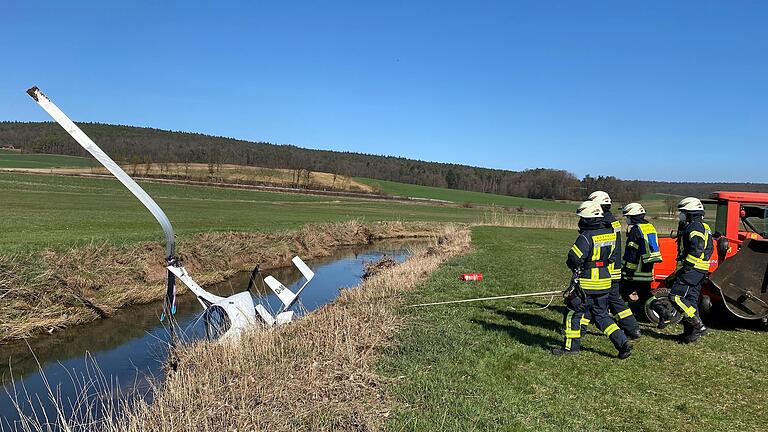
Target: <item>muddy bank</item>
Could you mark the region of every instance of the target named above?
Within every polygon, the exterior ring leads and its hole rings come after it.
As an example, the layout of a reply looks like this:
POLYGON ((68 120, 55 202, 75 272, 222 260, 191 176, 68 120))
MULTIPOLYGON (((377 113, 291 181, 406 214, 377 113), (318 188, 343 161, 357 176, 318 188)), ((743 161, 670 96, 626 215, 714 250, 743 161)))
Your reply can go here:
POLYGON ((402 304, 402 294, 412 289, 447 259, 467 251, 470 243, 469 230, 453 227, 441 233, 434 245, 419 251, 405 263, 383 270, 353 289, 343 290, 338 299, 290 325, 270 331, 251 331, 237 341, 229 343, 200 343, 187 347, 179 353, 179 370, 169 375, 162 388, 156 388, 152 403, 139 402, 105 425, 105 430, 140 431, 297 430, 378 430, 392 406, 380 388, 381 378, 374 373, 373 366, 382 348, 391 342, 396 331, 403 323, 398 311, 402 304))
MULTIPOLYGON (((124 246, 94 244, 65 251, 44 251, 32 256, 0 256, 0 342, 23 338, 42 332, 54 332, 60 328, 109 317, 119 309, 130 305, 155 301, 164 297, 164 248, 158 243, 145 242, 124 246)), ((358 220, 328 224, 311 224, 295 231, 273 233, 235 232, 200 233, 179 239, 179 255, 186 267, 201 285, 219 282, 239 271, 250 270, 258 263, 265 269, 290 265, 290 259, 295 255, 310 258, 327 256, 336 247, 365 244, 377 239, 426 237, 437 236, 442 228, 439 224, 388 222, 362 224, 358 220)), ((179 283, 179 289, 183 294, 185 287, 179 283)))

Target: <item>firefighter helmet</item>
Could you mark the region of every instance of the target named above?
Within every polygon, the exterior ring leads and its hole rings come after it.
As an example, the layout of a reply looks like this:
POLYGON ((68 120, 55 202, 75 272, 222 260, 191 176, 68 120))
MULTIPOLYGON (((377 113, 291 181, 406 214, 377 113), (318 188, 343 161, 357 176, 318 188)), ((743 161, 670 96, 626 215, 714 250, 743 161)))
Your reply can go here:
POLYGON ((584 201, 577 210, 577 215, 583 218, 597 218, 603 216, 603 211, 599 203, 592 201, 584 201))
POLYGON ((610 205, 612 204, 610 196, 606 192, 602 191, 595 191, 589 195, 588 199, 596 202, 601 205, 610 205))
POLYGON ((697 211, 705 211, 702 202, 698 198, 692 197, 687 197, 680 201, 677 207, 679 211, 684 211, 688 212, 697 211))
POLYGON ((623 216, 634 216, 646 214, 646 211, 640 203, 633 202, 626 205, 622 210, 623 216))

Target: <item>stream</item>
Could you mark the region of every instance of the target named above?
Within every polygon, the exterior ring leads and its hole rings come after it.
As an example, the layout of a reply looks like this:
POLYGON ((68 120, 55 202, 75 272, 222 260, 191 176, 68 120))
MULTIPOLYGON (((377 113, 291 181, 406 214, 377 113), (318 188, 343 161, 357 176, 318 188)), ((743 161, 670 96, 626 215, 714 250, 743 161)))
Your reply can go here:
MULTIPOLYGON (((51 388, 69 416, 73 410, 72 404, 82 390, 82 383, 97 381, 101 383, 98 389, 88 388, 89 393, 109 391, 117 398, 121 391, 137 392, 150 399, 149 382, 162 380, 164 373, 162 368, 167 352, 168 331, 159 320, 162 308, 161 301, 125 308, 113 317, 66 329, 20 342, 0 346, 0 381, 4 388, 0 390, 0 430, 15 430, 14 423, 20 419, 14 401, 19 401, 23 414, 54 419, 55 415, 47 388, 51 388)), ((316 275, 302 294, 298 305, 292 309, 298 314, 309 312, 334 300, 342 288, 353 287, 360 283, 365 263, 378 260, 386 254, 400 263, 409 257, 411 248, 425 244, 424 240, 378 241, 370 245, 342 248, 327 257, 305 261, 316 275)), ((184 340, 192 341, 206 338, 202 319, 202 308, 193 294, 186 293, 177 298, 176 318, 184 340)), ((207 287, 213 293, 224 296, 246 291, 251 272, 241 272, 226 281, 207 287)), ((296 267, 284 267, 263 271, 263 276, 271 275, 295 292, 304 280, 296 267)), ((257 278, 253 294, 256 305, 260 302, 270 310, 278 309, 279 299, 257 278)))

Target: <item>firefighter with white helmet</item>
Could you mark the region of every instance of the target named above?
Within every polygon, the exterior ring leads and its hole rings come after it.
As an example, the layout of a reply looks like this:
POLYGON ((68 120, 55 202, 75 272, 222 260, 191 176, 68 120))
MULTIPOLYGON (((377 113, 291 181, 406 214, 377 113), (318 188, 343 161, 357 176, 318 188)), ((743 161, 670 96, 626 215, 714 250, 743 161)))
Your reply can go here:
POLYGON ((632 345, 624 333, 613 320, 608 312, 608 299, 611 286, 611 274, 609 270, 610 259, 616 244, 616 233, 603 225, 603 210, 598 203, 590 200, 582 203, 577 210, 579 217, 579 235, 568 253, 566 264, 576 274, 575 282, 566 299, 566 310, 564 319, 565 333, 564 347, 551 350, 553 355, 576 354, 580 352, 581 333, 580 326, 581 318, 586 310, 590 313, 599 328, 611 340, 618 351, 619 358, 624 359, 630 356, 632 345))
POLYGON ((681 312, 683 316, 684 331, 680 336, 680 341, 684 343, 694 342, 707 333, 707 329, 701 319, 697 308, 702 284, 709 271, 711 255, 714 249, 711 228, 702 220, 705 212, 702 202, 694 197, 687 197, 680 201, 678 205, 680 223, 678 231, 677 244, 678 244, 677 269, 673 276, 670 290, 669 299, 673 306, 681 312))
MULTIPOLYGON (((645 219, 646 211, 640 203, 629 203, 622 210, 622 214, 626 218, 628 227, 626 245, 622 262, 621 277, 621 291, 623 295, 635 295, 650 302, 651 309, 656 310, 664 307, 651 293, 651 283, 653 279, 653 269, 655 264, 662 261, 657 232, 654 226, 645 219)), ((660 325, 664 327, 664 320, 660 320, 660 325)))
MULTIPOLYGON (((608 193, 601 191, 595 191, 588 196, 589 200, 598 203, 603 211, 603 222, 605 227, 613 230, 616 234, 616 244, 610 259, 609 270, 612 282, 608 302, 609 311, 616 317, 620 327, 630 339, 638 339, 641 335, 639 325, 631 309, 622 298, 620 290, 622 262, 622 245, 621 224, 611 212, 612 201, 608 193)), ((582 325, 585 330, 591 318, 587 313, 582 321, 582 325)))

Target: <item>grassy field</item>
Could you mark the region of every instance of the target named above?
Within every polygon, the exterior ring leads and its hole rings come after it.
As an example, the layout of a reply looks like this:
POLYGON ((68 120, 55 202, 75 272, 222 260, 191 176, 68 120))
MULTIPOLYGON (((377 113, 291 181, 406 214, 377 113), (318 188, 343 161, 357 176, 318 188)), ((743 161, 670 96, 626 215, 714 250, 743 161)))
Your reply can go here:
MULTIPOLYGON (((548 299, 531 303, 506 301, 402 310, 409 321, 378 367, 388 379, 387 391, 399 407, 386 426, 391 431, 570 430, 657 430, 676 431, 705 430, 761 430, 768 421, 764 403, 768 364, 768 335, 763 331, 736 328, 731 324, 708 321, 714 332, 694 346, 680 345, 671 339, 681 328, 659 331, 643 325, 644 337, 638 342, 630 360, 621 361, 606 337, 599 335, 594 327, 583 342, 584 352, 578 357, 559 358, 551 356, 548 350, 561 344, 562 308, 560 298, 546 310, 529 310, 544 304, 548 299)), ((564 287, 569 275, 562 262, 574 236, 574 231, 480 227, 473 230, 474 252, 446 263, 407 300, 412 303, 548 290, 564 287), (483 272, 486 278, 482 283, 457 282, 458 273, 483 272)))
MULTIPOLYGON (((2 205, 3 229, 0 233, 0 251, 34 249, 45 247, 61 248, 94 240, 106 240, 117 243, 163 238, 159 226, 145 208, 116 180, 11 173, 0 173, 0 201, 2 205)), ((296 228, 309 222, 331 222, 355 219, 368 222, 380 220, 473 222, 481 218, 483 210, 429 205, 265 192, 198 186, 150 183, 141 184, 167 213, 178 234, 212 231, 273 231, 296 228)))
POLYGON ((81 157, 58 155, 34 154, 24 154, 19 152, 6 150, 0 152, 0 168, 20 168, 39 169, 69 167, 91 167, 97 163, 91 159, 81 157))
POLYGON ((377 186, 382 193, 399 196, 444 200, 459 203, 494 205, 513 207, 533 208, 562 211, 572 211, 575 204, 566 202, 539 200, 501 195, 442 188, 416 185, 381 180, 362 178, 354 178, 359 182, 373 186, 377 186))

